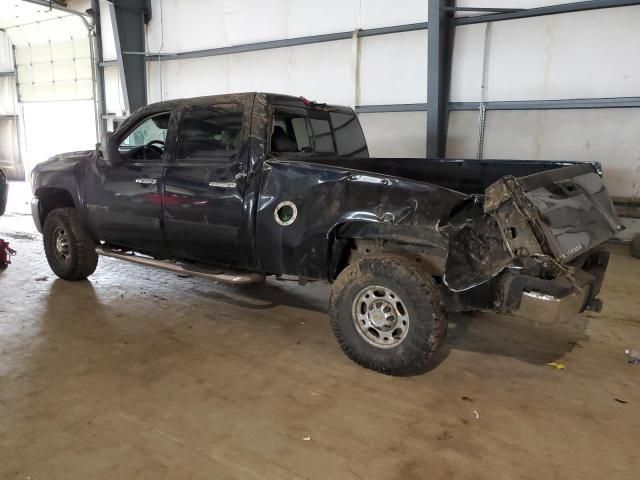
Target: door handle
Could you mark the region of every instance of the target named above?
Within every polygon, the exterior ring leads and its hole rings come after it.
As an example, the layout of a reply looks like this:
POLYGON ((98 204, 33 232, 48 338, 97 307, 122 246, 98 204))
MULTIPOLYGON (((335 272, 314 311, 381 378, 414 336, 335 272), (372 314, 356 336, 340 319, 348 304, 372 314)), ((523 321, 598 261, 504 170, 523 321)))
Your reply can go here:
POLYGON ((141 177, 143 178, 139 178, 135 179, 135 182, 139 184, 146 185, 154 185, 157 183, 157 179, 154 179, 146 177, 141 177))
POLYGON ((236 182, 209 182, 209 186, 213 188, 233 188, 236 186, 236 182))

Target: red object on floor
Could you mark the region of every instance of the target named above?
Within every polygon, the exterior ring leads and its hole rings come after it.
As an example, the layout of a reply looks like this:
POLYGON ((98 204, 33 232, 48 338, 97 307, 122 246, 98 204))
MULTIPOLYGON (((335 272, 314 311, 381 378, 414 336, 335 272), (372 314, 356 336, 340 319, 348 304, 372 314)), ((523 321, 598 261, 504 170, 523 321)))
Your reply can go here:
POLYGON ((0 269, 6 268, 11 262, 10 260, 11 256, 15 255, 17 253, 9 247, 9 243, 4 241, 5 240, 0 239, 0 269))

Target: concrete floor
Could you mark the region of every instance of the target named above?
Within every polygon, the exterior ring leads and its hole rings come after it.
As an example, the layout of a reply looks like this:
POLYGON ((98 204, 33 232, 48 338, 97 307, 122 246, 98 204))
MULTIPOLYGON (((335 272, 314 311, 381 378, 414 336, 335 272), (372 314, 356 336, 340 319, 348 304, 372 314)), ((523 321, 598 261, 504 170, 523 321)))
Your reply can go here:
POLYGON ((15 213, 0 218, 0 237, 10 240, 20 255, 0 278, 0 479, 424 479, 637 479, 640 468, 640 366, 627 365, 624 348, 640 348, 640 260, 630 258, 624 247, 615 247, 604 291, 605 313, 584 315, 563 326, 539 329, 519 319, 483 314, 455 317, 438 366, 425 375, 409 378, 391 378, 356 367, 342 354, 330 331, 326 312, 328 288, 322 285, 299 286, 272 281, 260 290, 244 291, 102 258, 92 280, 73 284, 56 279, 46 264, 39 236, 32 232, 29 218, 15 213), (545 365, 552 360, 567 364, 563 371, 545 365))

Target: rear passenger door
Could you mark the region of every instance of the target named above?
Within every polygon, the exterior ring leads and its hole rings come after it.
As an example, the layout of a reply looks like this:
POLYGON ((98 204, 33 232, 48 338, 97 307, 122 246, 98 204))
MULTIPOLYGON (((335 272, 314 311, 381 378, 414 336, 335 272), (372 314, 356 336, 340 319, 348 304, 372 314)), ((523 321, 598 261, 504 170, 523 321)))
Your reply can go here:
POLYGON ((165 171, 163 203, 163 212, 165 235, 171 251, 180 258, 231 266, 243 266, 249 255, 242 236, 244 214, 243 201, 248 153, 244 139, 248 137, 248 125, 244 122, 245 106, 240 103, 206 105, 186 105, 183 110, 174 158, 165 171))

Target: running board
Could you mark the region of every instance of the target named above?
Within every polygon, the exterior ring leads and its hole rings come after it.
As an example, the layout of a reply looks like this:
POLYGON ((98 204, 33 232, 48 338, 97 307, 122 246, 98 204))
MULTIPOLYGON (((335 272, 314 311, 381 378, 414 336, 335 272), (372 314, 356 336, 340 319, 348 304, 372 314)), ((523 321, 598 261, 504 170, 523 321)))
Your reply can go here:
POLYGON ((131 253, 124 253, 120 250, 114 250, 105 246, 98 246, 95 251, 100 255, 118 259, 141 265, 154 267, 180 274, 200 277, 230 285, 246 285, 265 282, 265 274, 256 273, 234 272, 222 270, 202 268, 192 265, 188 265, 162 260, 158 260, 148 257, 131 253))

